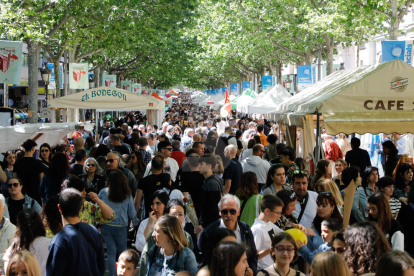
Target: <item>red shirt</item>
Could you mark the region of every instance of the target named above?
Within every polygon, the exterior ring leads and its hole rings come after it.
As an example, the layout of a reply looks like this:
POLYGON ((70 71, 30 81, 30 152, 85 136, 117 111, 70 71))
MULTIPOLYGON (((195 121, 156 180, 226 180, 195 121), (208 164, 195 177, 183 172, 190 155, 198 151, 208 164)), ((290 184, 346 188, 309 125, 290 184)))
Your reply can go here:
POLYGON ((331 160, 335 162, 339 158, 343 159, 343 154, 340 148, 336 142, 330 138, 329 139, 325 139, 325 158, 331 160))
POLYGON ((173 158, 178 164, 180 168, 182 165, 182 164, 186 158, 185 152, 184 154, 182 151, 178 150, 174 150, 171 154, 171 158, 173 158))

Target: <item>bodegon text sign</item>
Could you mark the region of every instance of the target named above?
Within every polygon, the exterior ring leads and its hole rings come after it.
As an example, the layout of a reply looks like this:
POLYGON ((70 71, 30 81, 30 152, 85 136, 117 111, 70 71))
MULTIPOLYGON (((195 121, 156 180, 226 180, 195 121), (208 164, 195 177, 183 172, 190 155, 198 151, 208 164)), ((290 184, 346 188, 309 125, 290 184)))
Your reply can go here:
POLYGON ((86 101, 93 98, 98 97, 116 97, 126 101, 126 94, 123 93, 115 90, 110 89, 106 90, 104 89, 101 89, 97 90, 93 90, 86 94, 82 96, 82 101, 86 101))

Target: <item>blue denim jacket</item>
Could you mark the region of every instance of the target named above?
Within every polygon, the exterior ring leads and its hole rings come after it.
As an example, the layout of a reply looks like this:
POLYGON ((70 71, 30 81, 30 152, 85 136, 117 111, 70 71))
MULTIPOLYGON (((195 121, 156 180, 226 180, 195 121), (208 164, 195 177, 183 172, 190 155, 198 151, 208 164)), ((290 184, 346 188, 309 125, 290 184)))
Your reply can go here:
MULTIPOLYGON (((165 272, 164 272, 163 276, 174 276, 177 272, 184 271, 188 271, 193 275, 197 275, 198 268, 195 256, 193 252, 188 248, 186 247, 175 253, 174 257, 166 262, 165 272)), ((164 255, 158 246, 153 245, 150 250, 148 254, 149 258, 148 263, 148 271, 147 276, 154 276, 163 269, 164 261, 164 255), (154 260, 154 254, 156 255, 154 260)))
POLYGON ((106 223, 106 225, 119 226, 128 226, 128 219, 131 219, 134 226, 138 225, 137 215, 135 207, 133 201, 132 196, 129 197, 122 202, 118 203, 113 202, 108 199, 108 195, 109 189, 104 187, 99 193, 98 197, 110 207, 112 208, 116 216, 114 221, 106 223))
MULTIPOLYGON (((37 201, 31 198, 26 195, 25 196, 25 201, 24 199, 23 209, 30 209, 30 208, 34 210, 35 211, 40 214, 41 210, 41 206, 39 205, 37 201)), ((4 215, 5 217, 9 218, 9 215, 8 210, 6 211, 4 215)), ((5 199, 6 204, 8 207, 9 198, 9 197, 5 199)), ((7 209, 9 208, 5 208, 7 209)))

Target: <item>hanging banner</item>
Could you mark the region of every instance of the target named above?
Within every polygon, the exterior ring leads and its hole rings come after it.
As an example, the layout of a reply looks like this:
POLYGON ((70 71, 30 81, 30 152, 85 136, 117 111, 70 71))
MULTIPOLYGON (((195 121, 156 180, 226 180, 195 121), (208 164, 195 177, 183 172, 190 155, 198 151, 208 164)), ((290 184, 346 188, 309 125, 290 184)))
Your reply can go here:
POLYGON ((22 48, 23 42, 5 41, 0 41, 0 83, 5 83, 18 85, 20 81, 21 70, 22 64, 22 48))
MULTIPOLYGON (((51 74, 49 83, 48 88, 51 89, 55 89, 56 81, 55 82, 55 77, 54 64, 52 63, 48 63, 47 66, 51 71, 51 74)), ((63 64, 60 64, 59 68, 60 74, 60 89, 63 89, 63 64)))
POLYGON ((138 94, 141 94, 142 92, 142 85, 137 83, 136 83, 132 85, 132 91, 138 94))
POLYGON ((70 63, 69 66, 69 83, 70 89, 89 89, 88 68, 88 64, 86 63, 70 63))
POLYGON ((207 96, 208 93, 208 89, 205 89, 204 92, 207 96))
POLYGON ((274 77, 272 76, 262 76, 262 90, 266 90, 267 88, 272 87, 276 84, 274 83, 273 82, 274 77))
POLYGON ((102 80, 102 86, 111 87, 116 87, 117 83, 117 76, 115 75, 103 75, 102 80))
POLYGON ((382 41, 382 62, 386 62, 391 61, 396 59, 400 59, 412 66, 414 65, 412 64, 413 58, 413 50, 412 52, 413 44, 413 40, 408 40, 406 41, 382 41))
POLYGON ((312 86, 316 81, 316 73, 312 71, 315 71, 315 66, 311 65, 298 65, 297 72, 298 72, 297 77, 298 75, 298 91, 301 91, 307 88, 312 86))
POLYGON ((252 81, 243 81, 242 86, 242 90, 243 94, 247 89, 252 89, 252 81))
POLYGON ((222 87, 222 94, 225 95, 227 91, 228 87, 222 87))
POLYGON ((233 95, 239 95, 240 93, 240 87, 238 83, 232 83, 231 85, 230 94, 233 95))
POLYGON ((126 91, 131 91, 132 93, 132 81, 124 80, 122 81, 121 82, 121 89, 128 90, 126 91))

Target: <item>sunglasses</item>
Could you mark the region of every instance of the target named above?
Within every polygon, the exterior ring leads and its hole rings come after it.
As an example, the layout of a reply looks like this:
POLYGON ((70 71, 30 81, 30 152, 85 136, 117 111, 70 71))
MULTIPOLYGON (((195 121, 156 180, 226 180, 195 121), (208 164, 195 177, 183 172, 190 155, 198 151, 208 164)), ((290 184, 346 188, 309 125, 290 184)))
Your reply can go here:
POLYGON ((224 209, 220 210, 220 211, 222 215, 226 215, 230 212, 231 215, 235 215, 237 214, 237 210, 235 209, 229 209, 231 210, 225 209, 224 209))
POLYGON ((49 150, 47 149, 45 150, 41 150, 41 152, 49 152, 49 150))
POLYGON ((119 160, 117 159, 106 159, 106 163, 109 163, 107 162, 112 163, 115 161, 113 160, 119 160))
POLYGON ((15 187, 15 188, 19 186, 19 183, 10 183, 7 185, 8 187, 9 188, 15 187))
POLYGON ((318 195, 329 197, 334 195, 333 194, 329 192, 319 192, 318 195))
POLYGON ((339 248, 331 247, 331 251, 333 251, 333 252, 341 254, 345 252, 346 250, 346 248, 338 247, 339 248))
POLYGON ((87 167, 95 167, 97 165, 95 164, 86 164, 87 167))
POLYGON ((174 149, 172 148, 164 148, 167 150, 172 151, 174 149))
POLYGON ((295 175, 307 175, 307 172, 303 170, 296 170, 292 173, 295 175))

